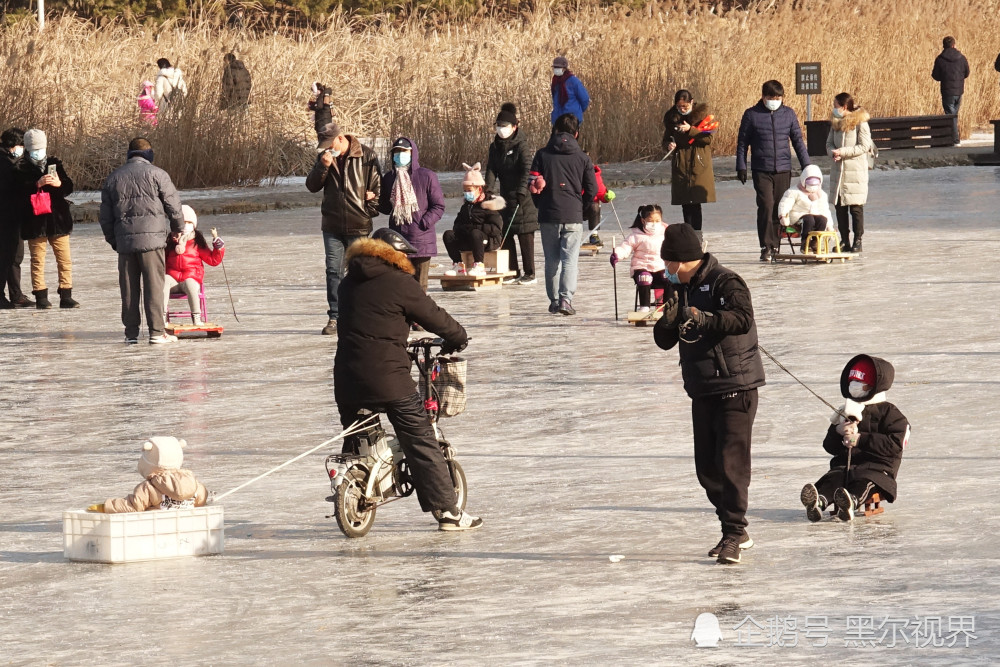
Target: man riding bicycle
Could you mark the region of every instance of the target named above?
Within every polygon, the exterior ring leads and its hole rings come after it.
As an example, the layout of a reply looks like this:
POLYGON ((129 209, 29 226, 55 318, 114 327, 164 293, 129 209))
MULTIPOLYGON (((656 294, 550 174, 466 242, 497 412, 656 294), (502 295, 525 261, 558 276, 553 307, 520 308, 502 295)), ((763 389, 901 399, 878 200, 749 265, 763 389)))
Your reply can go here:
POLYGON ((386 227, 350 245, 345 258, 348 273, 339 286, 338 341, 334 365, 335 397, 344 428, 356 421, 361 409, 385 413, 393 426, 410 468, 413 485, 422 510, 433 513, 441 530, 455 531, 479 528, 483 521, 465 512, 458 506, 455 488, 443 453, 410 372, 411 361, 406 348, 410 325, 414 323, 445 340, 441 351, 445 354, 466 348, 468 337, 464 328, 422 291, 418 282, 413 279, 414 269, 407 256, 416 250, 399 234, 386 227))

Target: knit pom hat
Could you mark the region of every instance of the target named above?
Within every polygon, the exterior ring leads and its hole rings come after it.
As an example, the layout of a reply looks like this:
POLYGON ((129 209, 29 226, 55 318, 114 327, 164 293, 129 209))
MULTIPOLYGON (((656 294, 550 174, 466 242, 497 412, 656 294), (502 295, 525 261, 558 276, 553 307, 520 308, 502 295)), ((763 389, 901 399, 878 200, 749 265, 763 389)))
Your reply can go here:
POLYGON ((684 262, 700 260, 704 255, 700 241, 694 229, 686 223, 677 223, 667 225, 664 235, 664 240, 661 246, 661 258, 668 262, 684 262))
POLYGON ((179 469, 183 463, 183 449, 187 443, 183 439, 167 436, 155 436, 144 442, 142 446, 143 453, 138 462, 137 467, 139 474, 146 478, 155 473, 165 470, 179 469))
POLYGON ((184 204, 181 208, 182 208, 182 214, 184 222, 190 222, 196 229, 198 224, 198 218, 196 212, 188 205, 184 204))
POLYGON ((481 164, 478 162, 471 166, 465 163, 461 164, 466 171, 462 184, 464 186, 474 186, 485 187, 485 181, 481 171, 481 164))
POLYGON ((31 129, 24 133, 23 145, 26 152, 30 152, 34 150, 45 149, 47 148, 47 139, 45 133, 39 129, 31 129))
POLYGON ((501 105, 500 111, 496 119, 496 124, 504 124, 517 125, 518 121, 516 115, 516 106, 512 103, 506 102, 501 105))

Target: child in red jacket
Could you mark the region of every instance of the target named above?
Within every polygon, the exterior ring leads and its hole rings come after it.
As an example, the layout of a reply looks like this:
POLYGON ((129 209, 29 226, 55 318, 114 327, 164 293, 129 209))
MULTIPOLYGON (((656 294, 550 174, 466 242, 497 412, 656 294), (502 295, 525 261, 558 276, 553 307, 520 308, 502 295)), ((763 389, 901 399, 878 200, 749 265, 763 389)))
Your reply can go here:
POLYGON ((215 235, 211 247, 197 227, 197 215, 189 205, 182 205, 182 211, 185 224, 182 233, 172 233, 168 236, 166 252, 166 274, 164 286, 164 307, 167 307, 171 293, 186 293, 193 324, 198 327, 204 324, 201 313, 199 296, 204 277, 204 263, 217 267, 223 260, 225 252, 223 240, 215 235))

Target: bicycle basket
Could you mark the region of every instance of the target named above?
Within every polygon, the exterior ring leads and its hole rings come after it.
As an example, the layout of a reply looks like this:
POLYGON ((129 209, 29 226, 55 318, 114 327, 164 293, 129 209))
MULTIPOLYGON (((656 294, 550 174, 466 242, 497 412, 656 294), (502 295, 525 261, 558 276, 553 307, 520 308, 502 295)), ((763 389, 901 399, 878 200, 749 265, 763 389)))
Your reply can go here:
MULTIPOLYGON (((436 364, 439 368, 436 378, 432 379, 432 389, 438 400, 439 410, 438 417, 454 417, 464 412, 466 405, 467 363, 466 359, 456 356, 446 357, 442 356, 436 358, 436 364)), ((421 394, 424 390, 424 383, 421 377, 421 394)))

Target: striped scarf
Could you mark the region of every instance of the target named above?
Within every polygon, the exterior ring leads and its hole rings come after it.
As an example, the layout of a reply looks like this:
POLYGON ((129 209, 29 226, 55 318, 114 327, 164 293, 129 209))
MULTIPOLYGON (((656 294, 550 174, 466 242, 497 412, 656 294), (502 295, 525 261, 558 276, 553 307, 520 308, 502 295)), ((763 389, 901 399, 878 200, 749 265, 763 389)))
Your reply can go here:
POLYGON ((414 191, 408 167, 396 167, 396 178, 391 191, 392 208, 392 218, 399 224, 407 225, 413 223, 413 216, 419 209, 419 204, 414 191))

